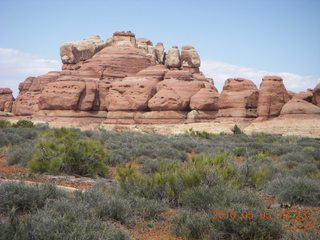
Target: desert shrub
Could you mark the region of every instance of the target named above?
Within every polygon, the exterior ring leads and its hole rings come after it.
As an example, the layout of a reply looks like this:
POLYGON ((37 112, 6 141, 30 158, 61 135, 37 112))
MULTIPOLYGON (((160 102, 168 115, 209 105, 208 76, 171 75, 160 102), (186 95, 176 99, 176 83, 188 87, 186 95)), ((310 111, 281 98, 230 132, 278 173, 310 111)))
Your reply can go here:
POLYGON ((316 240, 320 239, 320 233, 315 231, 311 232, 306 232, 308 233, 299 232, 294 232, 288 233, 280 240, 316 240))
POLYGON ((199 213, 183 212, 177 216, 173 219, 173 224, 171 228, 172 233, 184 239, 207 239, 208 235, 213 231, 213 227, 210 223, 210 218, 209 214, 199 213))
POLYGON ((32 141, 28 141, 21 144, 12 146, 7 152, 7 161, 9 165, 19 164, 22 166, 26 166, 28 161, 30 161, 32 158, 35 143, 32 141))
POLYGON ((58 199, 67 195, 62 191, 57 189, 54 185, 48 184, 28 184, 16 182, 5 182, 0 184, 0 213, 8 214, 13 208, 19 211, 27 211, 34 210, 38 208, 42 208, 44 206, 47 199, 58 199))
POLYGON ((309 205, 316 206, 320 206, 320 179, 311 179, 303 177, 296 177, 290 176, 288 177, 281 177, 276 179, 270 183, 266 189, 268 193, 275 195, 279 202, 283 203, 284 202, 288 202, 294 204, 309 205))
POLYGON ((12 124, 12 127, 15 128, 34 128, 34 125, 32 121, 26 120, 20 120, 16 123, 12 124))
POLYGON ((259 217, 261 211, 267 212, 267 209, 260 208, 250 207, 244 204, 235 204, 231 207, 224 210, 227 211, 235 211, 237 216, 241 216, 244 211, 250 212, 251 210, 254 217, 251 219, 245 219, 242 217, 231 218, 213 219, 211 220, 214 230, 215 228, 214 234, 223 236, 227 235, 233 239, 268 239, 277 239, 282 233, 282 227, 281 222, 277 216, 274 213, 270 219, 264 219, 259 217))
POLYGON ((99 190, 95 189, 90 190, 85 192, 78 193, 77 197, 78 201, 86 203, 90 208, 94 209, 95 215, 101 219, 108 220, 115 220, 120 222, 123 224, 130 226, 135 223, 142 220, 155 220, 159 218, 159 214, 164 211, 165 207, 164 204, 154 200, 149 200, 144 198, 140 198, 130 194, 129 195, 116 189, 111 192, 103 192, 99 190))
POLYGON ((244 132, 236 125, 234 125, 234 127, 230 130, 234 133, 232 134, 244 134, 244 132))
POLYGON ((12 127, 11 123, 7 120, 0 119, 0 128, 11 128, 12 127))
POLYGON ((315 149, 314 151, 310 153, 311 155, 315 160, 320 161, 320 149, 315 149))
POLYGON ((110 221, 102 221, 96 217, 94 211, 88 207, 85 203, 67 199, 59 199, 61 200, 48 201, 44 208, 33 213, 25 216, 21 219, 12 220, 8 223, 1 224, 0 227, 5 230, 5 235, 4 239, 39 239, 48 240, 55 239, 59 240, 68 239, 77 239, 84 240, 91 239, 96 240, 100 239, 115 240, 125 240, 129 239, 129 235, 119 228, 116 228, 110 221))
POLYGON ((180 199, 180 204, 184 207, 186 207, 192 210, 200 211, 203 210, 207 212, 214 210, 232 206, 235 204, 245 204, 246 206, 258 208, 263 206, 260 199, 252 192, 247 190, 235 190, 226 185, 221 183, 217 183, 217 185, 209 187, 207 186, 199 186, 186 190, 182 195, 180 199))
MULTIPOLYGON (((256 217, 252 219, 244 219, 240 217, 234 219, 230 218, 216 219, 210 219, 212 216, 206 212, 183 212, 174 218, 172 228, 173 233, 185 239, 233 239, 237 240, 250 239, 276 239, 282 234, 282 228, 279 219, 273 218, 267 220, 256 217)), ((240 216, 245 206, 240 206, 234 205, 231 210, 234 211, 240 216)), ((262 209, 251 208, 254 214, 259 214, 262 209)))
POLYGON ((0 130, 0 147, 6 146, 10 143, 8 139, 6 134, 0 130))
POLYGON ((39 122, 34 125, 35 129, 40 130, 45 130, 49 129, 49 124, 46 122, 39 122))
POLYGON ((54 173, 61 172, 92 176, 94 175, 105 176, 109 173, 106 164, 110 158, 109 154, 101 144, 99 141, 87 139, 78 139, 78 133, 74 131, 65 129, 54 129, 46 132, 42 137, 43 139, 36 146, 32 159, 28 164, 29 169, 33 172, 50 172, 54 173))
POLYGON ((230 163, 226 154, 219 154, 215 157, 201 156, 197 156, 185 162, 175 161, 159 161, 156 166, 156 170, 152 175, 137 174, 131 169, 130 165, 125 167, 118 167, 117 169, 121 186, 126 190, 148 198, 153 198, 167 200, 173 204, 177 204, 180 196, 182 192, 190 188, 198 186, 202 184, 216 184, 215 181, 220 180, 225 181, 236 186, 238 185, 237 176, 237 172, 234 166, 230 163))

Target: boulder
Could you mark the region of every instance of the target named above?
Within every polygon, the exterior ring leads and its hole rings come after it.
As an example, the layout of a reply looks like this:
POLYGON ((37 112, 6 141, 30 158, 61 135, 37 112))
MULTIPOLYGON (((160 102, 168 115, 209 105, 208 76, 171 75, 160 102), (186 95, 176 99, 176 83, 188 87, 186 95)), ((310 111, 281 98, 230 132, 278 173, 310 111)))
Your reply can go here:
POLYGON ((156 90, 155 87, 158 81, 157 79, 141 77, 128 77, 121 81, 113 82, 106 95, 104 100, 106 107, 108 111, 136 111, 147 110, 148 106, 148 102, 155 93, 156 90))
POLYGON ((300 92, 295 94, 293 97, 294 98, 301 99, 306 101, 312 103, 313 94, 313 90, 312 89, 308 89, 307 91, 300 92))
POLYGON ((320 107, 320 83, 314 88, 313 93, 312 103, 320 107))
POLYGON ((157 84, 157 92, 149 101, 148 105, 150 109, 154 111, 169 110, 178 110, 183 111, 189 109, 190 100, 193 95, 197 93, 200 89, 205 87, 204 83, 197 81, 183 81, 172 79, 168 80, 163 80, 157 84))
POLYGON ((0 88, 0 111, 11 112, 14 99, 14 98, 12 94, 12 90, 8 88, 0 88))
POLYGON ((90 58, 96 53, 102 49, 105 45, 104 41, 98 35, 94 35, 90 37, 80 41, 74 42, 68 42, 63 44, 60 48, 60 54, 62 62, 62 63, 67 64, 75 64, 81 61, 82 61, 86 60, 90 58))
POLYGON ((238 117, 243 118, 252 117, 256 117, 256 113, 258 97, 259 93, 257 88, 254 83, 250 80, 245 79, 241 78, 231 78, 226 80, 223 89, 219 98, 219 111, 217 117, 238 117))
POLYGON ((212 87, 208 87, 200 89, 196 94, 191 97, 190 104, 190 108, 193 110, 214 111, 218 111, 219 107, 218 105, 219 101, 219 94, 217 90, 213 85, 212 87))
POLYGON ((263 118, 274 117, 278 116, 284 104, 290 100, 289 96, 283 82, 282 78, 275 76, 265 76, 262 81, 260 85, 258 104, 257 110, 258 116, 263 118))
POLYGON ((198 53, 193 46, 187 45, 185 46, 183 46, 181 52, 181 59, 182 67, 193 68, 199 68, 201 63, 200 60, 199 54, 198 53))
POLYGON ((289 100, 282 108, 280 115, 293 114, 320 114, 320 107, 317 106, 311 103, 301 99, 296 98, 292 98, 294 99, 289 100))
POLYGON ((177 46, 174 46, 167 52, 165 60, 165 65, 170 68, 179 68, 181 67, 181 63, 180 54, 179 50, 177 46))
POLYGON ((158 65, 159 64, 164 64, 165 58, 165 52, 164 48, 163 43, 157 43, 157 45, 155 47, 155 52, 158 65))

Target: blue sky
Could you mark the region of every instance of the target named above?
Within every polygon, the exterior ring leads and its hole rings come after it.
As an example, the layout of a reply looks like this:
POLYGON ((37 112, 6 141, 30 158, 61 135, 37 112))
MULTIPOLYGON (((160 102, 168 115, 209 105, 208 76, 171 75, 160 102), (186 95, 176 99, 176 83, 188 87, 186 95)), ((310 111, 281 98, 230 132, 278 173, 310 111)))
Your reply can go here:
POLYGON ((118 30, 131 30, 139 37, 149 38, 155 44, 162 41, 167 49, 174 45, 182 46, 186 44, 193 45, 198 51, 202 60, 202 70, 209 77, 214 78, 217 86, 220 90, 224 80, 229 77, 245 77, 255 81, 258 86, 264 74, 278 74, 284 78, 287 88, 295 91, 304 90, 308 87, 313 88, 320 80, 320 0, 233 0, 217 1, 213 0, 155 1, 136 0, 120 1, 46 0, 0 0, 0 87, 6 87, 17 88, 18 83, 24 80, 29 74, 34 75, 44 74, 48 70, 59 70, 60 66, 59 47, 63 42, 80 40, 94 34, 99 34, 103 39, 107 39, 114 32, 118 30))

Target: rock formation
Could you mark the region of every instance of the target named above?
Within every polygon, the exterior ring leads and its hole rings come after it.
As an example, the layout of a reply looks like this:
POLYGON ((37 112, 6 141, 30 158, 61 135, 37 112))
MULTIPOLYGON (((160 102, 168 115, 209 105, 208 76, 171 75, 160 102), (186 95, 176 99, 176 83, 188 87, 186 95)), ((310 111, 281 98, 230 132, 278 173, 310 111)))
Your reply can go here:
POLYGON ((275 76, 268 76, 264 77, 260 86, 259 93, 258 105, 257 110, 258 117, 266 118, 271 117, 275 117, 279 115, 282 108, 285 103, 289 101, 289 96, 285 87, 283 83, 283 79, 279 77, 275 76))
POLYGON ((148 38, 136 38, 132 32, 120 31, 115 33, 105 42, 96 35, 77 42, 67 42, 60 47, 60 54, 63 65, 61 72, 51 72, 38 77, 29 77, 19 85, 20 94, 14 101, 11 89, 0 89, 0 111, 10 111, 16 115, 20 115, 71 118, 84 118, 99 119, 105 123, 169 123, 210 121, 216 118, 228 118, 253 119, 257 117, 268 118, 298 114, 318 115, 320 103, 320 84, 313 90, 297 93, 287 92, 280 77, 272 76, 264 77, 259 90, 251 80, 240 78, 231 78, 226 80, 223 91, 219 94, 212 80, 205 77, 199 70, 201 62, 199 55, 193 46, 188 45, 181 47, 181 55, 178 47, 174 46, 166 52, 162 43, 158 43, 155 47, 148 38))
POLYGON ((103 40, 98 35, 94 35, 86 39, 76 42, 68 42, 63 44, 60 48, 60 53, 61 59, 64 64, 73 64, 86 60, 90 58, 97 52, 103 48, 105 44, 103 40))
POLYGON ((285 104, 282 108, 280 115, 293 114, 320 114, 320 108, 313 104, 304 100, 296 98, 293 98, 285 104))
POLYGON ((14 99, 13 95, 12 94, 12 90, 8 88, 0 88, 0 111, 9 112, 11 112, 14 99))
POLYGON ((250 80, 245 79, 241 78, 231 78, 226 81, 219 99, 219 108, 218 117, 257 117, 257 112, 258 94, 259 96, 258 90, 254 83, 250 80))
POLYGON ((320 107, 320 83, 314 88, 313 93, 312 103, 320 107))

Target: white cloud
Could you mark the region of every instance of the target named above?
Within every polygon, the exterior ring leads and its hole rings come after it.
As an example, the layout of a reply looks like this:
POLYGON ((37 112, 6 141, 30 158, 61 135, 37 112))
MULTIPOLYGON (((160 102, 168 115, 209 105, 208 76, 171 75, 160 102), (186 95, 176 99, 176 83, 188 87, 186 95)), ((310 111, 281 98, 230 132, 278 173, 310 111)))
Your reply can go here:
POLYGON ((20 51, 15 49, 5 48, 0 48, 0 87, 7 87, 12 89, 15 96, 18 94, 18 86, 20 82, 24 81, 27 77, 32 76, 38 76, 46 73, 50 71, 56 71, 61 69, 61 62, 57 60, 46 59, 36 55, 20 51))
POLYGON ((206 76, 214 79, 215 86, 221 91, 223 87, 225 80, 229 78, 233 78, 237 77, 246 78, 251 80, 259 87, 263 77, 267 75, 276 75, 282 77, 285 85, 287 89, 295 92, 304 91, 309 88, 314 88, 320 81, 320 77, 310 76, 304 76, 292 73, 286 72, 273 72, 235 65, 217 61, 207 60, 203 60, 201 70, 206 76))

